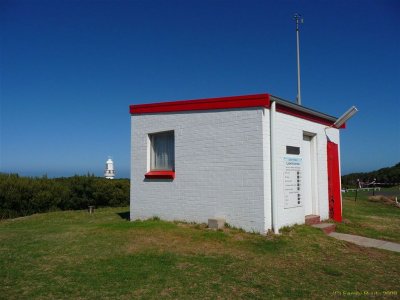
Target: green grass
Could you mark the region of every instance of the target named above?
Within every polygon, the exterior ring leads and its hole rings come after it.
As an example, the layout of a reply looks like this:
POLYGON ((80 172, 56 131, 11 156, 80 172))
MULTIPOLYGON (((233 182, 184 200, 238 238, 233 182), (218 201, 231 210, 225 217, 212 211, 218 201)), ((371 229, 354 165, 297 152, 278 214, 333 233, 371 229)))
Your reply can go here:
POLYGON ((367 237, 386 240, 400 243, 400 208, 385 204, 374 202, 368 200, 369 193, 360 193, 356 202, 354 199, 354 193, 348 196, 344 193, 343 204, 343 214, 344 222, 341 224, 337 224, 337 232, 347 233, 359 235, 367 237))
POLYGON ((400 254, 383 250, 363 248, 327 237, 319 230, 305 226, 286 227, 279 236, 262 236, 231 228, 223 231, 210 231, 203 225, 161 221, 156 219, 130 222, 120 216, 126 216, 127 208, 98 209, 93 216, 84 211, 55 212, 0 222, 0 299, 132 299, 137 298, 152 299, 156 298, 167 299, 235 299, 252 298, 256 299, 291 298, 324 299, 343 293, 362 291, 376 292, 391 291, 399 292, 399 276, 400 254))

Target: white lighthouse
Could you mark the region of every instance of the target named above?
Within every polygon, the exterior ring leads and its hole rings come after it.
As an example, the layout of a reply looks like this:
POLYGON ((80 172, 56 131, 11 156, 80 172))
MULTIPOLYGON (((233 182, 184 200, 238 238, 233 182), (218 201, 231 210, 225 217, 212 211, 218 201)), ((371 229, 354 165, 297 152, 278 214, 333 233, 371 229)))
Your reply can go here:
POLYGON ((104 177, 107 179, 114 179, 115 175, 115 173, 113 161, 111 158, 110 156, 106 162, 104 177))

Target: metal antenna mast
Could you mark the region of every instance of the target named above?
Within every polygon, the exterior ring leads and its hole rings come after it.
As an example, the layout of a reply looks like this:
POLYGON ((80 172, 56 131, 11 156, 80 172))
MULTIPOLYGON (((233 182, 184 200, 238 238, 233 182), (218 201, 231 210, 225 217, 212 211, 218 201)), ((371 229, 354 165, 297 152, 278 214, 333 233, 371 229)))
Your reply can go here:
POLYGON ((297 86, 298 84, 297 91, 297 104, 300 105, 301 105, 301 97, 300 78, 300 57, 299 38, 299 24, 304 22, 304 21, 301 15, 297 13, 295 13, 292 19, 296 21, 296 27, 297 47, 297 86))

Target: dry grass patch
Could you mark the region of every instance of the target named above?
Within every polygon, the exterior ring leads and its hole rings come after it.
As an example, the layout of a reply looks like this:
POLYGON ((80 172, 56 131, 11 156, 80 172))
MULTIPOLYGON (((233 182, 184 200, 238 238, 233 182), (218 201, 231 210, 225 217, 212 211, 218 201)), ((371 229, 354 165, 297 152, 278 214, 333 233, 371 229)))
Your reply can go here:
POLYGON ((132 231, 128 241, 127 250, 128 253, 137 253, 148 250, 153 251, 158 251, 178 253, 184 255, 230 255, 239 258, 258 255, 253 252, 251 247, 243 247, 243 243, 249 242, 254 243, 266 240, 268 238, 257 235, 246 234, 235 230, 227 229, 223 231, 216 231, 205 228, 199 229, 196 225, 186 224, 184 225, 180 224, 177 230, 167 232, 161 228, 150 230, 145 230, 141 229, 132 231))
POLYGON ((374 202, 382 203, 387 205, 396 206, 394 207, 398 207, 400 206, 396 205, 395 197, 393 196, 387 196, 377 195, 375 196, 369 196, 368 199, 369 201, 374 202))

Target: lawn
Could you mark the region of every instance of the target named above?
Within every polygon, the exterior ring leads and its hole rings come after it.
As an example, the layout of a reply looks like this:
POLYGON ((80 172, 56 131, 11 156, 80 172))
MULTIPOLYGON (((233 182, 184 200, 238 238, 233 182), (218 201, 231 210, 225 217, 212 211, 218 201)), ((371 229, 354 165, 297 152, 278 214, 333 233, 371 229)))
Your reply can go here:
POLYGON ((208 230, 202 225, 167 222, 156 220, 130 222, 126 220, 128 207, 100 209, 91 215, 84 211, 70 211, 41 214, 0 222, 0 299, 131 299, 135 298, 224 299, 253 298, 257 299, 292 298, 323 299, 359 293, 375 293, 380 297, 394 298, 390 292, 399 294, 399 276, 400 254, 383 250, 363 248, 330 238, 318 230, 307 226, 296 226, 283 230, 280 236, 264 236, 247 233, 234 229, 219 231, 208 230))
MULTIPOLYGON (((369 201, 367 196, 371 196, 371 192, 359 192, 356 202, 354 193, 349 193, 343 194, 343 214, 344 222, 337 225, 337 232, 348 233, 353 234, 400 243, 400 209, 392 205, 387 205, 380 203, 369 201)), ((381 194, 390 194, 390 189, 383 189, 381 194)), ((394 192, 398 193, 398 188, 396 191, 392 191, 392 195, 394 192)), ((380 192, 376 192, 377 196, 380 192)))

